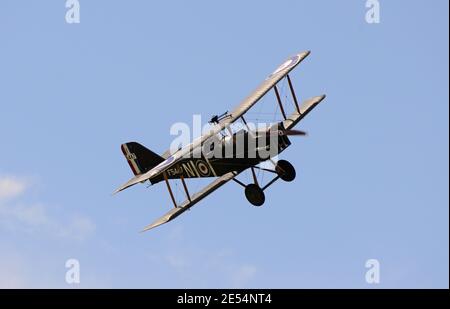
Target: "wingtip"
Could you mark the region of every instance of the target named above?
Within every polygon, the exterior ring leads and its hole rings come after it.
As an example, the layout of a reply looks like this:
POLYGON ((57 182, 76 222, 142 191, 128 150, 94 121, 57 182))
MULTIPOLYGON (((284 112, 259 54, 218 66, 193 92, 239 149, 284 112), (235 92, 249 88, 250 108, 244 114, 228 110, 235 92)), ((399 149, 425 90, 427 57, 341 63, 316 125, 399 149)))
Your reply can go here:
POLYGON ((301 52, 297 55, 301 57, 301 59, 304 59, 309 56, 311 52, 310 50, 306 50, 306 51, 301 52))
POLYGON ((124 190, 124 186, 122 186, 118 188, 113 192, 112 193, 111 195, 113 196, 120 192, 124 190))
POLYGON ((141 234, 147 232, 152 229, 160 225, 161 224, 155 225, 156 224, 151 224, 147 226, 142 229, 139 233, 141 234))
POLYGON ((167 220, 163 220, 163 222, 161 222, 161 218, 152 223, 144 227, 140 232, 141 234, 147 232, 152 229, 161 225, 167 222, 167 220))

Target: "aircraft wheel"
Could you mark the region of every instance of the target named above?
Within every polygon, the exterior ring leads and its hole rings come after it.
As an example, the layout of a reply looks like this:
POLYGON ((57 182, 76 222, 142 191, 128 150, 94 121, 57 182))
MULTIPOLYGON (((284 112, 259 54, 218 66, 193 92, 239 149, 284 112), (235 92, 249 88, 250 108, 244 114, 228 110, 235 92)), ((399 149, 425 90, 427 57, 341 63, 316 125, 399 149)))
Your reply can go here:
POLYGON ((264 204, 265 200, 265 195, 262 189, 258 186, 254 184, 250 184, 246 186, 245 190, 245 194, 247 199, 252 205, 257 206, 261 206, 264 204))
POLYGON ((293 168, 292 164, 285 160, 278 160, 277 164, 275 169, 279 177, 283 180, 287 182, 290 182, 294 180, 296 176, 296 172, 294 166, 293 168))

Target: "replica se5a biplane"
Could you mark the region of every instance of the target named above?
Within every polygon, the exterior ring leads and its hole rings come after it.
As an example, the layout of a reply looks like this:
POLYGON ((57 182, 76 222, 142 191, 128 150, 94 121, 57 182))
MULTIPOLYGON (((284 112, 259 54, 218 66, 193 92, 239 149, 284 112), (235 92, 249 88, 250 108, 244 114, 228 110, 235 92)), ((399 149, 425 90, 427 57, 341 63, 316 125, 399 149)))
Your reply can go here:
POLYGON ((308 51, 290 57, 261 83, 253 93, 243 100, 239 106, 230 113, 214 116, 210 119, 211 130, 188 145, 174 151, 169 150, 160 156, 136 142, 130 142, 121 145, 121 149, 135 176, 115 191, 116 193, 136 184, 147 182, 154 184, 165 180, 170 195, 175 207, 153 223, 145 227, 143 232, 173 220, 227 182, 232 180, 245 188, 245 195, 249 202, 256 206, 262 206, 265 200, 265 190, 279 179, 289 182, 294 180, 296 173, 294 168, 288 161, 282 160, 275 162, 274 158, 292 144, 287 136, 298 135, 306 135, 303 131, 292 129, 299 122, 324 99, 325 95, 310 98, 299 105, 289 73, 309 55, 308 51), (245 117, 246 113, 272 89, 273 89, 283 120, 264 128, 253 129, 248 124, 245 117), (293 112, 287 116, 277 84, 282 80, 286 80, 293 104, 293 112), (195 194, 189 192, 185 179, 215 177, 214 181, 195 194), (177 203, 169 182, 170 179, 180 179, 187 199, 181 205, 177 203), (274 178, 265 185, 259 183, 254 169, 274 173, 274 178), (248 169, 252 170, 253 182, 248 185, 235 178, 241 173, 248 169), (238 121, 242 122, 245 128, 233 133, 232 125, 238 121), (265 168, 260 164, 267 161, 272 164, 274 168, 265 168), (230 145, 233 150, 229 156, 225 154, 226 150, 230 145))

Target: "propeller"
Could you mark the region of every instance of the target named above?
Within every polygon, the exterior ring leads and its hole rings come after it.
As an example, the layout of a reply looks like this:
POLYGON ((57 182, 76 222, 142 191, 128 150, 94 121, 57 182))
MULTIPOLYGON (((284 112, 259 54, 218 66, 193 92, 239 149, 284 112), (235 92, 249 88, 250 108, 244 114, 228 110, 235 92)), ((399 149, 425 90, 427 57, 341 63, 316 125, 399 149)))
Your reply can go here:
POLYGON ((308 134, 307 132, 299 130, 279 130, 277 131, 269 131, 271 132, 270 134, 271 136, 275 135, 284 136, 307 136, 308 134))
POLYGON ((283 131, 279 131, 284 135, 291 136, 306 136, 309 134, 305 131, 299 130, 287 130, 283 131))

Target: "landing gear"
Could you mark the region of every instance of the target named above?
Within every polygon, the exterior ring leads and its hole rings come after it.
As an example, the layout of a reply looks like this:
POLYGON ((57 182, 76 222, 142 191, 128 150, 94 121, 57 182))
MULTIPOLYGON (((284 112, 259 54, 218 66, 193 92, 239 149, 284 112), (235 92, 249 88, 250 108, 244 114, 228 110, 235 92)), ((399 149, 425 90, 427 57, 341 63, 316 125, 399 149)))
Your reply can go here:
POLYGON ((245 187, 245 194, 248 201, 253 205, 258 207, 263 205, 265 201, 265 195, 263 191, 258 185, 254 184, 250 184, 245 187))
POLYGON ((288 161, 284 160, 280 160, 276 163, 272 161, 275 166, 274 170, 271 170, 259 167, 251 167, 252 174, 255 182, 247 185, 243 183, 235 178, 231 179, 240 185, 245 188, 245 195, 248 201, 253 205, 258 207, 263 205, 265 201, 265 196, 264 191, 279 179, 289 182, 293 181, 296 177, 296 172, 294 167, 288 161), (255 168, 276 174, 276 177, 275 177, 262 187, 259 184, 255 172, 255 168))
POLYGON ((275 170, 276 171, 278 176, 283 180, 287 182, 290 182, 294 180, 296 176, 296 172, 294 166, 293 168, 292 164, 285 160, 279 160, 276 165, 275 170))

